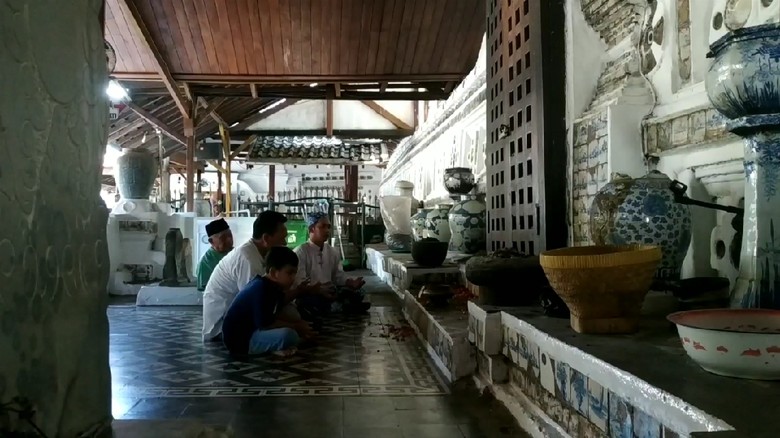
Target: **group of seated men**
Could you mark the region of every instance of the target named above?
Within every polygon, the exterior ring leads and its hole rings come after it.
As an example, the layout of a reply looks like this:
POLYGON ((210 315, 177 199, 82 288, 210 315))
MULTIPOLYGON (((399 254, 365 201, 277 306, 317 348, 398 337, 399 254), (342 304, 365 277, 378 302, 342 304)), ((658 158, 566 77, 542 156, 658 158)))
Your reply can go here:
POLYGON ((264 211, 254 221, 252 238, 234 249, 232 233, 225 219, 218 219, 205 226, 211 247, 200 261, 197 274, 198 288, 203 291, 203 341, 222 341, 232 355, 255 355, 269 353, 285 356, 294 354, 302 342, 313 340, 325 314, 334 311, 349 313, 365 313, 370 306, 360 291, 365 283, 362 278, 346 278, 339 255, 329 243, 332 225, 325 213, 311 213, 306 218, 309 234, 308 241, 293 251, 287 247, 286 217, 278 212, 264 211))

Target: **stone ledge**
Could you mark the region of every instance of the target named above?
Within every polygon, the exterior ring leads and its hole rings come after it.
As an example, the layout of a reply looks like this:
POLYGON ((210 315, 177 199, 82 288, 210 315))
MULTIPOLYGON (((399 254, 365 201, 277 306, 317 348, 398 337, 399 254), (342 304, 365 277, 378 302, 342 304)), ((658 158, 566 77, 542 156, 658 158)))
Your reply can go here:
POLYGON ((433 361, 448 380, 452 382, 472 374, 476 368, 476 359, 475 350, 468 340, 468 322, 469 316, 462 310, 453 309, 431 310, 427 309, 407 290, 404 295, 403 308, 404 315, 419 337, 424 343, 433 361))
POLYGON ((197 290, 196 286, 169 287, 157 285, 145 285, 140 288, 136 300, 136 306, 202 306, 203 292, 197 290))
MULTIPOLYGON (((604 336, 576 334, 569 327, 568 320, 549 318, 533 308, 483 308, 471 303, 469 319, 477 346, 481 343, 480 354, 488 357, 489 346, 501 343, 501 353, 509 364, 509 382, 558 423, 565 430, 579 437, 585 429, 599 431, 610 436, 622 436, 625 430, 646 431, 653 437, 689 436, 695 432, 736 431, 744 436, 758 436, 776 428, 779 421, 772 411, 764 408, 774 404, 780 383, 725 378, 705 372, 689 359, 680 345, 675 328, 664 320, 644 319, 637 334, 604 336), (488 329, 491 325, 490 318, 500 315, 500 330, 488 329), (560 414, 568 409, 580 418, 575 422, 570 415, 560 414)), ((484 359, 477 362, 483 366, 484 359)))
POLYGON ((229 430, 219 430, 195 420, 183 419, 174 419, 170 420, 114 420, 112 424, 112 438, 149 437, 184 438, 228 438, 235 435, 229 430))
POLYGON ((434 268, 425 268, 417 266, 412 259, 411 254, 405 253, 394 253, 388 250, 386 245, 371 245, 366 248, 367 263, 368 268, 393 289, 400 299, 405 299, 404 293, 415 284, 456 282, 461 283, 461 272, 458 264, 450 261, 453 257, 458 257, 462 255, 454 252, 448 253, 448 259, 442 266, 434 268))

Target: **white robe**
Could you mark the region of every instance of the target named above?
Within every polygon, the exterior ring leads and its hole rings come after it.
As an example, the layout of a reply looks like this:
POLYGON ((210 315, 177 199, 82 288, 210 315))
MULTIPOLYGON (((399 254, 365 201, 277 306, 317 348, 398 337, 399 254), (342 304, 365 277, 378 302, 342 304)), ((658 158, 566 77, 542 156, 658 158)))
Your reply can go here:
POLYGON ((299 259, 298 273, 296 279, 296 285, 308 279, 312 283, 326 283, 330 282, 337 286, 344 286, 347 278, 343 270, 340 256, 336 249, 331 246, 327 243, 321 248, 309 241, 294 249, 299 259))
POLYGON ((212 340, 221 334, 222 325, 226 312, 240 290, 256 276, 265 274, 265 262, 254 243, 249 240, 226 255, 217 265, 207 283, 203 298, 203 337, 204 341, 212 340))

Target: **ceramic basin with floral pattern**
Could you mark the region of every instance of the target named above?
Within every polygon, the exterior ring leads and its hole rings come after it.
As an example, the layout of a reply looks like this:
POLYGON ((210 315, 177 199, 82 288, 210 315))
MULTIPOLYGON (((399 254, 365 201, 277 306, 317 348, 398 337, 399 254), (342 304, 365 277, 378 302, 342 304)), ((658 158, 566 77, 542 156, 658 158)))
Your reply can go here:
POLYGON ((739 378, 762 380, 780 380, 780 310, 758 309, 712 309, 680 312, 671 314, 666 318, 676 324, 681 341, 686 353, 706 371, 720 375, 739 378))

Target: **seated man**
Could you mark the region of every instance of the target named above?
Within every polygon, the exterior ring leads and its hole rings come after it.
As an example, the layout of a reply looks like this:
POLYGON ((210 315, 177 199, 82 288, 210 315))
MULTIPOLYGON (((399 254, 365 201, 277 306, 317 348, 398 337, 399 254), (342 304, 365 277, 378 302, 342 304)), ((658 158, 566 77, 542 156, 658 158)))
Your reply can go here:
POLYGON ((281 310, 286 304, 285 290, 289 289, 295 281, 298 262, 298 258, 291 249, 282 246, 271 248, 265 261, 266 271, 264 276, 257 276, 240 291, 228 309, 222 327, 224 344, 231 354, 237 355, 273 353, 283 356, 294 354, 300 341, 313 337, 314 333, 306 321, 288 319, 281 310))
MULTIPOLYGON (((239 291, 251 281, 254 277, 265 273, 265 265, 264 258, 272 247, 286 245, 287 230, 285 225, 286 219, 284 215, 273 211, 263 211, 254 221, 252 238, 232 251, 221 260, 214 270, 205 288, 203 299, 203 341, 214 341, 220 338, 224 316, 239 291)), ((301 318, 293 305, 285 308, 292 318, 301 318)), ((295 298, 289 297, 288 302, 295 298)))
POLYGON ((309 282, 320 287, 326 298, 322 298, 322 294, 310 294, 299 297, 297 303, 300 309, 306 313, 324 313, 330 310, 341 311, 349 313, 362 313, 370 309, 370 303, 363 302, 364 295, 359 292, 361 288, 365 283, 362 278, 347 278, 343 270, 341 259, 335 248, 327 243, 330 238, 331 226, 328 216, 324 213, 317 212, 309 214, 306 219, 309 233, 309 241, 294 249, 299 259, 299 267, 296 282, 301 283, 309 282))
POLYGON ((233 236, 228 224, 224 219, 220 218, 209 223, 205 227, 209 242, 211 246, 201 259, 198 266, 197 273, 197 290, 204 291, 211 275, 220 260, 233 249, 233 236))

